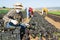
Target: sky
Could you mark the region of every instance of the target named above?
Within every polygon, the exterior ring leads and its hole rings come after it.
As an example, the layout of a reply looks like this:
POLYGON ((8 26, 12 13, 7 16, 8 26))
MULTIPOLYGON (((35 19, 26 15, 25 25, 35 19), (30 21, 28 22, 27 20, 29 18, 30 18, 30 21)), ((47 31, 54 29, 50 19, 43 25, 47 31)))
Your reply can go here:
POLYGON ((1 7, 5 6, 10 8, 11 7, 12 8, 15 3, 18 2, 23 3, 21 4, 25 7, 31 7, 35 8, 46 7, 60 7, 60 0, 0 0, 0 7, 1 7))

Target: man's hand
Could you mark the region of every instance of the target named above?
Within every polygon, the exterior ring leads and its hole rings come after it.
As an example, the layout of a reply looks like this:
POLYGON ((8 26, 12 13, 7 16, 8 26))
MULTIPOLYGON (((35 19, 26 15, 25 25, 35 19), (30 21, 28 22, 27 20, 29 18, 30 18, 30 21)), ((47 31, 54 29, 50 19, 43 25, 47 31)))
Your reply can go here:
POLYGON ((11 21, 14 25, 18 24, 18 21, 14 20, 11 20, 11 21))

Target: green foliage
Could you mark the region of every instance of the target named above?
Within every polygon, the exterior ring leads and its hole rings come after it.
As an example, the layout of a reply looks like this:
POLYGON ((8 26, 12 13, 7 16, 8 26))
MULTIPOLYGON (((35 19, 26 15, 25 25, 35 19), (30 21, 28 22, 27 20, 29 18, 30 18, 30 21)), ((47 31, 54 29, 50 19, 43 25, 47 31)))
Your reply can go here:
POLYGON ((57 35, 59 40, 60 40, 60 33, 56 32, 54 32, 54 35, 57 35))
POLYGON ((52 12, 48 12, 48 14, 52 14, 59 15, 60 17, 60 11, 50 11, 52 12))
POLYGON ((10 10, 0 10, 0 14, 5 14, 10 10))

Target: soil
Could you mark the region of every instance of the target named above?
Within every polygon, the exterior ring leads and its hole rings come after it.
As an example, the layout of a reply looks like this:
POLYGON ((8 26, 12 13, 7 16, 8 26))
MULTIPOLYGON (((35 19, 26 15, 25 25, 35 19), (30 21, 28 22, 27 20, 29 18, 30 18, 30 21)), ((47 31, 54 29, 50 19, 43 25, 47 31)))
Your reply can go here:
POLYGON ((48 14, 47 16, 57 22, 60 22, 60 16, 54 15, 52 14, 48 14))
POLYGON ((60 16, 55 15, 51 14, 48 14, 45 18, 46 20, 57 28, 60 29, 60 16))

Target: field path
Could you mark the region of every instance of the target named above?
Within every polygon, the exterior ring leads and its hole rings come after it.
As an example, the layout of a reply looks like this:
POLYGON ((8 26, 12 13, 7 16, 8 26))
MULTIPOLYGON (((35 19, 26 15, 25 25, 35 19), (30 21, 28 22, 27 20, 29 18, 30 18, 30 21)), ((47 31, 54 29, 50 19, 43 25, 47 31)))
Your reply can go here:
MULTIPOLYGON (((55 21, 51 18, 47 16, 46 15, 45 20, 46 20, 57 28, 60 29, 60 22, 55 21)), ((40 15, 42 14, 38 12, 40 15)), ((56 17, 58 17, 57 15, 56 17)), ((59 16, 59 18, 60 18, 60 17, 59 16)))
POLYGON ((46 16, 45 18, 46 20, 57 28, 60 29, 60 23, 55 21, 52 19, 46 16))

